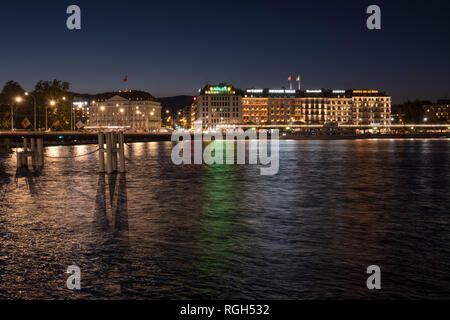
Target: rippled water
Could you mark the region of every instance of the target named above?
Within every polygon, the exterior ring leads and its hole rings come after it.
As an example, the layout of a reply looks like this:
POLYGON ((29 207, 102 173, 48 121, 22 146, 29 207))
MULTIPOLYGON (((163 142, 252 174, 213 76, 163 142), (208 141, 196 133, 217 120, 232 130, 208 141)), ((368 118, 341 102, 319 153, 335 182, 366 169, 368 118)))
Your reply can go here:
MULTIPOLYGON (((450 298, 450 140, 350 140, 346 141, 285 141, 280 143, 280 173, 274 177, 260 176, 258 166, 176 166, 171 164, 170 155, 172 144, 168 142, 140 143, 127 146, 127 174, 108 176, 96 174, 97 155, 65 160, 47 158, 45 168, 40 174, 16 174, 15 159, 10 155, 0 155, 0 298, 59 298, 140 298, 151 299, 202 298, 223 299, 246 298, 263 299, 368 298, 450 298), (366 289, 366 268, 374 263, 382 269, 382 291, 374 292, 366 289), (69 265, 79 265, 82 272, 82 291, 73 292, 66 289, 66 270, 69 265)), ((46 156, 81 155, 94 150, 96 146, 47 147, 46 156)))

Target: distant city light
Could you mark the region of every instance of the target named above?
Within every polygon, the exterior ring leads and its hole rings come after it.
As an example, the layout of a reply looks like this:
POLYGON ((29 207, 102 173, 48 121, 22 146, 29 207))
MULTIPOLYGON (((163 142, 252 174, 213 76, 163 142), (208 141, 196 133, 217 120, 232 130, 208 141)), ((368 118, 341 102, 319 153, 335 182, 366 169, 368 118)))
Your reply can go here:
POLYGON ((249 93, 263 93, 263 89, 247 89, 246 92, 249 93))

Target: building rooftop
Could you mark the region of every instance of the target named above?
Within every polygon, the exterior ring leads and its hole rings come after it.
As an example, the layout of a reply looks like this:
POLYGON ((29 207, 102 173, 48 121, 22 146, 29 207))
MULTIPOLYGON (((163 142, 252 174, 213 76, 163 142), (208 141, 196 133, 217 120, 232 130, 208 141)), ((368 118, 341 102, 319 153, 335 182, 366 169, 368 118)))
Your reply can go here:
POLYGON ((104 101, 109 99, 115 96, 119 96, 125 99, 133 101, 159 101, 149 93, 144 91, 132 90, 119 90, 121 91, 106 92, 92 95, 88 94, 78 94, 74 93, 74 100, 80 100, 93 101, 91 100, 100 101, 104 101))
POLYGON ((349 98, 357 96, 376 96, 387 97, 388 95, 384 92, 378 90, 368 89, 322 89, 291 90, 283 88, 279 89, 271 89, 267 88, 261 89, 254 88, 250 88, 243 91, 246 96, 259 97, 294 97, 305 98, 303 97, 320 98, 347 97, 349 98))
POLYGON ((219 83, 221 84, 213 85, 206 85, 205 87, 198 90, 200 95, 241 95, 243 94, 242 90, 240 90, 226 83, 219 83))

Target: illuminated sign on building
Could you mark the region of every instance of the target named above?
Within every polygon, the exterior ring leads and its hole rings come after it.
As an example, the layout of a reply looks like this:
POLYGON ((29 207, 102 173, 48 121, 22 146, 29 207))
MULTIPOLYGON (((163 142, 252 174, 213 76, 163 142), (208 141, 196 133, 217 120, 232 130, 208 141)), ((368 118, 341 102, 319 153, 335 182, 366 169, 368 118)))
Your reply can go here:
POLYGON ((247 89, 246 92, 249 93, 263 93, 263 89, 247 89))
POLYGON ((73 102, 73 105, 78 106, 88 105, 88 102, 73 102))
POLYGON ((295 94, 296 92, 295 90, 275 89, 269 89, 269 93, 272 94, 295 94))
POLYGON ((235 94, 235 91, 232 91, 232 87, 230 86, 211 86, 206 90, 205 94, 235 94))
POLYGON ((306 93, 322 93, 322 90, 306 90, 306 93))
POLYGON ((344 90, 333 90, 332 92, 335 94, 341 94, 347 92, 344 90))
POLYGON ((377 90, 353 90, 353 93, 356 94, 377 94, 380 92, 377 90))

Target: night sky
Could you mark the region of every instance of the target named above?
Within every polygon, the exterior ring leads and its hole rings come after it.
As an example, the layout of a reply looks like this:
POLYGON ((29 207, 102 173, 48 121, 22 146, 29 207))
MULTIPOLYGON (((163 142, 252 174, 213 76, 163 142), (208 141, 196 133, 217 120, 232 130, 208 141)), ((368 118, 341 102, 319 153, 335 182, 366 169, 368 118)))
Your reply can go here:
POLYGON ((38 80, 58 79, 70 82, 72 90, 81 93, 94 93, 129 88, 148 91, 158 97, 185 94, 193 95, 207 83, 228 82, 240 88, 288 86, 287 76, 301 74, 303 88, 362 88, 386 90, 396 102, 416 98, 433 100, 450 97, 450 1, 299 1, 149 1, 46 1, 30 2, 10 1, 0 3, 0 85, 11 79, 18 81, 24 88, 30 90, 38 80), (72 4, 80 5, 82 12, 82 31, 69 31, 66 27, 66 8, 72 4), (366 28, 366 8, 372 4, 380 5, 382 12, 382 31, 371 31, 366 28), (129 75, 127 85, 122 82, 125 75, 129 75))

